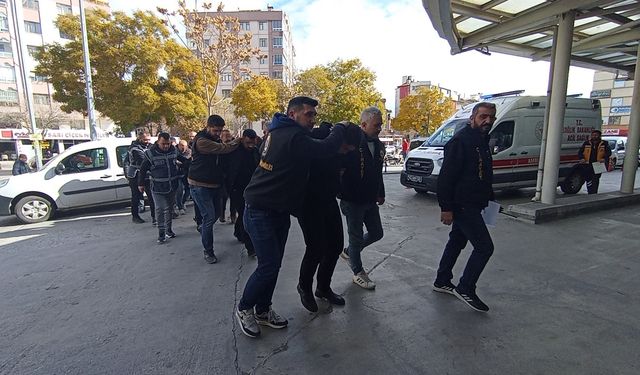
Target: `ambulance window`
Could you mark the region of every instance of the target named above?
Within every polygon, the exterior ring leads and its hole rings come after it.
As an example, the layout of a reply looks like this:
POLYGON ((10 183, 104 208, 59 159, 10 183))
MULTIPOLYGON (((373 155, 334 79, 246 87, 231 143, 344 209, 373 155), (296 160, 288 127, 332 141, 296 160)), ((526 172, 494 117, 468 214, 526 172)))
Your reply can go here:
POLYGON ((507 121, 499 124, 495 127, 491 133, 489 143, 491 146, 494 154, 498 153, 511 147, 513 143, 514 127, 514 121, 507 121))
POLYGON ((426 143, 428 146, 437 147, 443 147, 454 135, 468 124, 469 120, 467 119, 456 119, 449 122, 445 124, 428 139, 426 143))

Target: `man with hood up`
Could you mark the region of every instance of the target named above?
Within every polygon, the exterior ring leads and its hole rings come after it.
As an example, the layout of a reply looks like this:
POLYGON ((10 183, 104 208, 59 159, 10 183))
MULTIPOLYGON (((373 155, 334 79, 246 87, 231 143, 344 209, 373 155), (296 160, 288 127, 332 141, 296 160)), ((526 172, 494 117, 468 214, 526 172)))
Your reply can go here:
POLYGON ((312 139, 310 132, 315 123, 317 101, 308 97, 295 97, 289 101, 286 114, 275 114, 267 136, 262 144, 260 161, 244 193, 246 205, 243 220, 254 246, 258 262, 257 268, 247 281, 236 314, 242 332, 249 337, 259 337, 260 331, 259 324, 278 329, 287 327, 288 322, 271 308, 272 298, 283 256, 290 225, 290 215, 299 216, 307 186, 311 159, 326 158, 336 154, 343 142, 345 128, 344 124, 337 124, 324 140, 312 139))

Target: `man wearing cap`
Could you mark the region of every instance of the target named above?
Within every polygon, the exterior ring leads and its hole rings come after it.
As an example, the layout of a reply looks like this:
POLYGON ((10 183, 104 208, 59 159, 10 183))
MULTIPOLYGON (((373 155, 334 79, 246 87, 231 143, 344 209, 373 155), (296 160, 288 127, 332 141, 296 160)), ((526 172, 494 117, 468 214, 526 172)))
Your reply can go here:
POLYGON ((245 203, 243 195, 245 189, 249 183, 252 175, 258 165, 260 157, 256 147, 257 135, 253 129, 247 129, 243 131, 241 139, 241 146, 229 155, 227 179, 227 186, 229 190, 231 207, 236 207, 238 211, 237 219, 235 220, 234 235, 238 240, 244 244, 249 256, 255 256, 255 250, 248 234, 245 229, 242 218, 244 213, 245 203))
POLYGON ((206 128, 197 133, 194 139, 192 151, 192 161, 189 170, 188 180, 191 190, 191 194, 202 215, 201 239, 204 250, 204 259, 210 264, 218 262, 213 248, 214 246, 213 225, 218 218, 220 198, 220 189, 224 182, 224 170, 222 156, 235 150, 239 144, 239 139, 225 144, 220 141, 220 135, 225 125, 224 119, 218 115, 212 115, 208 118, 206 128))

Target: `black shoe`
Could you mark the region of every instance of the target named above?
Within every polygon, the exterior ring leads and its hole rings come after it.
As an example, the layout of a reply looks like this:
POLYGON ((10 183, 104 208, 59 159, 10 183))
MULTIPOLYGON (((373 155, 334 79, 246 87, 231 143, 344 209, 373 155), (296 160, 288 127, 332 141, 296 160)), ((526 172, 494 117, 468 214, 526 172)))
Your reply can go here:
POLYGON ((175 238, 176 236, 176 234, 175 233, 171 231, 167 231, 166 237, 167 236, 169 238, 175 238))
POLYGON ((453 295, 455 294, 453 292, 456 287, 457 286, 450 282, 442 283, 441 283, 437 281, 433 283, 433 290, 437 292, 450 294, 453 295))
POLYGON ((480 300, 478 296, 474 293, 469 293, 461 292, 458 288, 454 288, 453 294, 459 299, 466 303, 470 307, 475 310, 479 312, 485 312, 489 311, 489 307, 480 300))
POLYGON ((172 219, 176 219, 179 218, 179 213, 174 211, 172 214, 172 219))
POLYGON ((226 221, 224 217, 220 217, 219 220, 220 223, 225 223, 226 221))
POLYGON ((308 310, 312 312, 316 312, 318 311, 318 307, 315 299, 313 295, 310 291, 308 292, 303 290, 299 284, 298 283, 297 290, 300 295, 302 305, 308 310))
POLYGON ((155 218, 152 218, 152 226, 157 226, 157 222, 155 218))
POLYGON ((322 299, 327 301, 331 304, 340 306, 344 306, 345 305, 345 301, 343 297, 333 292, 330 288, 328 292, 327 292, 316 289, 315 294, 315 296, 322 299))
POLYGON ((202 229, 202 225, 201 224, 197 224, 197 228, 196 228, 199 233, 201 233, 202 229))
POLYGON ((159 236, 157 240, 158 244, 162 244, 166 243, 167 239, 168 238, 164 235, 160 236, 159 236))
POLYGON ((247 248, 247 252, 248 256, 253 258, 257 256, 256 255, 255 251, 256 250, 252 251, 248 249, 247 248))
POLYGON ((132 217, 132 221, 135 223, 141 224, 139 223, 145 223, 145 219, 144 221, 141 217, 137 216, 133 216, 135 217, 132 217))
POLYGON ((212 264, 217 263, 218 260, 217 259, 213 251, 204 251, 204 258, 207 263, 212 264))

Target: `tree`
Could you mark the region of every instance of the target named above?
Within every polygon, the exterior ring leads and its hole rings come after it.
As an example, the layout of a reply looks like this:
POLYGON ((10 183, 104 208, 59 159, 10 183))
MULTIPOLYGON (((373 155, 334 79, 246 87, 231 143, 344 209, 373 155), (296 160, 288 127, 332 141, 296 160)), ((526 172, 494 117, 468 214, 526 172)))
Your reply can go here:
POLYGON ((240 117, 245 117, 248 121, 252 121, 268 120, 276 111, 283 111, 278 102, 278 85, 276 81, 263 76, 254 76, 242 82, 232 91, 231 104, 235 107, 234 114, 240 117))
MULTIPOLYGON (((223 74, 230 74, 232 79, 232 89, 239 83, 243 75, 249 74, 250 70, 245 64, 249 63, 252 57, 259 59, 264 57, 260 49, 251 47, 252 34, 248 32, 240 32, 240 23, 238 18, 224 15, 223 11, 224 5, 220 3, 215 12, 200 13, 187 7, 185 0, 178 0, 178 10, 171 12, 164 8, 157 7, 157 11, 165 16, 165 23, 171 27, 174 32, 186 47, 193 50, 197 58, 204 77, 202 88, 203 97, 206 101, 209 114, 216 103, 215 101, 218 84, 223 74), (170 21, 172 16, 180 16, 186 29, 186 40, 182 38, 179 28, 170 21)), ((212 9, 211 3, 205 3, 202 7, 206 10, 212 9)))
MULTIPOLYGON (((47 129, 58 129, 62 125, 69 121, 69 117, 61 110, 55 107, 49 107, 45 109, 37 108, 35 111, 36 127, 39 131, 43 135, 47 129)), ((32 133, 32 129, 30 125, 29 114, 26 110, 22 109, 20 112, 6 112, 0 114, 0 127, 5 128, 25 129, 30 135, 32 133)))
POLYGON ((316 98, 320 103, 319 108, 318 121, 338 122, 344 120, 354 121, 359 124, 359 117, 362 110, 369 106, 378 106, 384 115, 385 111, 382 104, 382 95, 374 88, 376 78, 375 73, 363 66, 359 59, 343 60, 339 59, 326 65, 315 66, 299 74, 295 86, 296 95, 304 95, 316 98))
POLYGON ((420 87, 414 95, 410 95, 404 98, 400 102, 400 107, 396 116, 392 121, 392 126, 394 130, 403 132, 414 131, 421 135, 427 135, 431 134, 448 118, 452 115, 455 110, 454 102, 447 97, 440 91, 438 87, 420 87))
MULTIPOLYGON (((110 14, 96 9, 87 13, 88 40, 91 57, 95 104, 96 109, 113 120, 125 133, 151 122, 177 121, 184 118, 188 119, 201 118, 206 114, 205 102, 195 90, 203 78, 198 62, 189 51, 169 38, 169 31, 160 19, 149 12, 137 11, 131 17, 121 12, 110 14)), ((36 74, 46 76, 55 89, 54 99, 62 104, 61 109, 68 113, 76 111, 86 114, 85 82, 79 18, 71 15, 61 15, 55 23, 62 33, 69 35, 72 39, 64 45, 57 44, 45 45, 36 54, 37 61, 36 74)))

